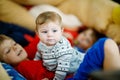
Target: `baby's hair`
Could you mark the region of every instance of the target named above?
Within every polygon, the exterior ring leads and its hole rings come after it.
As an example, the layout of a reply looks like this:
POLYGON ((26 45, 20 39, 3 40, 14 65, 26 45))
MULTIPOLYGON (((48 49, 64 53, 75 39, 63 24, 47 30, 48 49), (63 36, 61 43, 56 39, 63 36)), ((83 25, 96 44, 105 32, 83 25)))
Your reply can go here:
POLYGON ((37 26, 37 25, 41 25, 45 23, 51 22, 55 22, 59 24, 60 26, 62 22, 61 16, 55 12, 49 11, 45 11, 47 12, 44 12, 38 15, 38 17, 36 19, 36 31, 38 29, 37 26))

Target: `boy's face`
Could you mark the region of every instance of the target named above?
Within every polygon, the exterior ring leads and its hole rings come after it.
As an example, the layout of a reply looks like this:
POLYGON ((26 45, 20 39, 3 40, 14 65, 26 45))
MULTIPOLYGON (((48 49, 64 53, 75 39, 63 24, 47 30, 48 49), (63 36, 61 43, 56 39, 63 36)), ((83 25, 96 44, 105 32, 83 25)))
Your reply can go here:
POLYGON ((55 23, 51 22, 47 24, 38 25, 39 29, 38 31, 38 35, 41 41, 42 42, 48 46, 53 46, 54 45, 59 41, 60 41, 62 34, 63 30, 62 30, 60 25, 59 25, 55 23))
POLYGON ((84 50, 86 50, 91 47, 94 42, 93 35, 92 37, 93 31, 92 29, 88 29, 84 31, 79 34, 76 40, 77 42, 77 46, 84 50))
POLYGON ((10 64, 15 65, 19 63, 27 58, 27 54, 25 50, 18 44, 14 41, 12 40, 5 40, 0 47, 1 47, 0 50, 0 52, 3 56, 2 60, 7 63, 10 64))

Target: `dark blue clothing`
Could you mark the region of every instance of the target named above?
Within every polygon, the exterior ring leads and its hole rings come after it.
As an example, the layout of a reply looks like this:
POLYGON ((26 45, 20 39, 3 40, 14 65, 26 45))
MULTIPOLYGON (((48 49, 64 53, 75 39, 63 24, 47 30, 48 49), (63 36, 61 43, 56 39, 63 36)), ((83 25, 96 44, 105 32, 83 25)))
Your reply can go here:
POLYGON ((89 75, 88 77, 88 75, 93 71, 99 70, 103 69, 103 65, 104 55, 104 45, 105 41, 109 38, 102 38, 96 42, 87 52, 82 63, 80 65, 77 71, 73 77, 74 78, 67 79, 70 80, 88 80, 89 75))
POLYGON ((0 34, 3 34, 10 37, 16 41, 18 43, 24 47, 25 46, 29 44, 28 40, 25 39, 24 35, 26 34, 31 36, 32 38, 35 34, 35 32, 33 32, 20 26, 13 24, 7 23, 0 21, 0 34))

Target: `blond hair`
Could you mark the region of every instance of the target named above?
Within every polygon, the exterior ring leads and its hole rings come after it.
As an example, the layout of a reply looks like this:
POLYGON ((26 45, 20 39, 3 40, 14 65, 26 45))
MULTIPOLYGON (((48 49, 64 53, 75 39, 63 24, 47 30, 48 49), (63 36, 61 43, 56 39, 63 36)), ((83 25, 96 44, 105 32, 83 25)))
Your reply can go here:
POLYGON ((61 16, 55 12, 49 11, 45 11, 47 12, 44 12, 40 14, 39 15, 36 19, 36 29, 37 31, 38 27, 37 25, 41 25, 45 23, 54 22, 58 23, 60 26, 62 22, 61 16))
MULTIPOLYGON (((0 48, 5 40, 14 40, 12 38, 8 37, 5 35, 4 34, 0 34, 0 48)), ((1 53, 1 51, 0 51, 0 61, 2 61, 3 53, 1 53)), ((0 49, 1 50, 1 49, 0 49)))

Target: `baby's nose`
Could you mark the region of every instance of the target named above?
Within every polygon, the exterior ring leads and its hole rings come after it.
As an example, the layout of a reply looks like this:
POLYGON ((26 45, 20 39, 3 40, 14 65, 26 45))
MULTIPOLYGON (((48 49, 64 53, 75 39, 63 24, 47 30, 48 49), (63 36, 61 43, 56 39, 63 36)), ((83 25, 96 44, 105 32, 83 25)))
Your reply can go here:
POLYGON ((48 32, 48 36, 50 36, 54 35, 53 32, 48 32))

